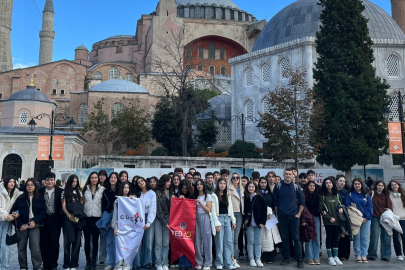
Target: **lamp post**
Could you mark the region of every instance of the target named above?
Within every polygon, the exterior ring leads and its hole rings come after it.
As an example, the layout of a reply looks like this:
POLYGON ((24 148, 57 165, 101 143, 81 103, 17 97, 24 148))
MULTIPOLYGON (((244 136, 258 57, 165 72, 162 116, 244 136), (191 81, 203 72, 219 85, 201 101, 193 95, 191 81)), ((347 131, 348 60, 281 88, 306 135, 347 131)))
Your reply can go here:
MULTIPOLYGON (((405 96, 402 96, 400 91, 399 89, 397 93, 398 103, 397 102, 398 107, 399 121, 401 125, 401 130, 402 152, 403 150, 402 157, 402 163, 404 171, 404 178, 405 176, 405 146, 404 127, 404 115, 403 104, 404 98, 405 96)), ((384 107, 383 110, 383 114, 384 118, 388 121, 389 120, 390 112, 389 108, 388 107, 384 107)), ((390 103, 393 101, 391 98, 390 103)))
MULTIPOLYGON (((241 125, 241 132, 243 145, 242 152, 243 171, 243 175, 245 175, 245 129, 246 121, 249 121, 254 123, 259 122, 257 126, 255 127, 259 128, 259 132, 261 132, 262 124, 261 126, 260 120, 255 118, 252 116, 245 117, 242 113, 240 117, 236 115, 232 116, 231 117, 231 122, 234 121, 238 121, 241 125)), ((222 123, 222 127, 225 128, 229 127, 229 126, 226 120, 222 123)))
POLYGON ((55 114, 55 113, 53 110, 51 114, 42 113, 32 118, 31 119, 28 124, 31 131, 35 130, 36 123, 34 119, 41 120, 45 117, 49 118, 50 124, 50 142, 49 161, 50 165, 49 167, 50 171, 53 167, 52 153, 53 139, 54 132, 55 126, 55 121, 56 117, 60 117, 64 120, 70 119, 68 123, 70 130, 74 130, 73 129, 76 124, 75 120, 71 117, 63 113, 55 114))

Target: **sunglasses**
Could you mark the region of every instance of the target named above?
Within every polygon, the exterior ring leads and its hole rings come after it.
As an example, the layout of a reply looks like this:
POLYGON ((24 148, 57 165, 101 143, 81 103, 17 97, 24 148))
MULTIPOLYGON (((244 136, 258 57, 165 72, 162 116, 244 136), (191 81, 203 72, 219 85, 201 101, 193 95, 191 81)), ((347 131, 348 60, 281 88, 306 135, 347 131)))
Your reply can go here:
POLYGON ((239 177, 232 177, 233 180, 239 180, 241 178, 239 177))

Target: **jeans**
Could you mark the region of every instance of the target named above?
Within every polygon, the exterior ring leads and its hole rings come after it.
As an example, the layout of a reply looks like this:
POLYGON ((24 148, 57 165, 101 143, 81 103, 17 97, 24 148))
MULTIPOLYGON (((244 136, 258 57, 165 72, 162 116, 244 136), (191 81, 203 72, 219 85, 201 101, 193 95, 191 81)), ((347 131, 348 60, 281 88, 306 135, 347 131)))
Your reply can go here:
POLYGON ((405 254, 405 220, 399 220, 400 225, 404 233, 402 234, 401 234, 395 230, 393 230, 393 235, 394 249, 397 257, 398 256, 403 256, 401 255, 405 254), (402 253, 401 246, 401 244, 399 238, 403 239, 402 240, 402 246, 404 253, 402 253))
MULTIPOLYGON (((153 247, 155 231, 155 222, 153 222, 150 227, 146 230, 144 230, 144 232, 141 244, 134 260, 133 268, 150 267, 152 267, 152 261, 153 247)), ((147 216, 146 214, 145 220, 147 220, 147 216)))
POLYGON ((100 233, 100 232, 99 228, 94 224, 101 218, 99 217, 88 217, 86 220, 86 225, 83 230, 84 237, 85 241, 85 247, 84 247, 87 264, 93 262, 95 265, 95 260, 97 260, 98 248, 98 241, 100 233))
MULTIPOLYGON (((238 253, 239 255, 238 248, 238 242, 239 234, 241 229, 242 223, 242 213, 238 212, 234 212, 234 214, 236 221, 236 226, 235 230, 232 231, 233 243, 233 256, 236 258, 234 259, 238 258, 238 253)), ((244 251, 242 250, 241 250, 242 252, 244 251)))
MULTIPOLYGON (((317 235, 316 239, 312 240, 308 241, 310 242, 305 242, 305 258, 308 260, 317 260, 319 261, 320 240, 320 238, 319 233, 317 233, 317 235)), ((320 217, 314 217, 316 224, 316 232, 319 232, 320 228, 320 217)))
POLYGON ((115 251, 116 253, 114 229, 110 227, 111 228, 108 228, 106 239, 107 244, 106 249, 107 247, 108 261, 108 266, 114 267, 115 265, 115 251))
MULTIPOLYGON (((0 221, 0 245, 1 243, 0 252, 1 252, 0 259, 0 269, 8 269, 9 267, 9 260, 10 256, 9 251, 9 246, 6 245, 6 237, 9 227, 10 223, 7 221, 0 221)), ((11 228, 10 226, 10 230, 11 232, 11 228)))
POLYGON ((232 247, 232 236, 231 223, 228 214, 219 214, 218 219, 221 224, 220 232, 215 234, 215 239, 216 257, 215 264, 218 268, 218 266, 225 266, 227 269, 231 265, 232 247))
POLYGON ((372 217, 370 231, 370 242, 368 250, 368 256, 372 257, 377 258, 377 253, 378 239, 380 235, 381 240, 381 244, 380 249, 381 258, 388 258, 388 260, 391 256, 391 238, 387 233, 385 229, 381 226, 379 220, 381 219, 377 217, 372 217))
POLYGON ((191 263, 185 255, 182 255, 179 259, 179 267, 182 268, 187 268, 192 267, 192 264, 191 263))
POLYGON ((157 219, 156 218, 154 222, 155 224, 155 249, 156 259, 155 266, 156 268, 160 266, 162 267, 165 266, 169 266, 168 258, 169 246, 170 236, 170 232, 168 228, 167 227, 163 227, 162 223, 157 219))
POLYGON ((261 243, 263 231, 264 230, 257 226, 255 227, 249 226, 246 232, 248 241, 247 244, 248 255, 250 260, 254 259, 257 260, 255 261, 260 260, 261 254, 261 243))
POLYGON ((106 245, 107 245, 106 239, 105 235, 104 237, 100 235, 99 242, 99 262, 105 262, 107 257, 106 245))
POLYGON ((295 215, 279 215, 278 218, 279 224, 279 228, 281 232, 282 244, 282 253, 284 259, 289 259, 290 257, 289 237, 291 232, 292 241, 294 241, 294 245, 296 257, 297 260, 302 260, 302 247, 299 234, 300 218, 295 217, 295 215))
POLYGON ((82 231, 80 230, 75 230, 75 241, 71 243, 68 243, 67 236, 65 233, 63 234, 64 238, 64 260, 63 267, 64 269, 73 268, 78 268, 79 264, 78 264, 80 252, 81 239, 82 231))
POLYGON ((355 256, 363 256, 367 257, 368 254, 367 251, 369 243, 369 236, 371 221, 367 219, 367 222, 361 225, 359 233, 353 237, 353 242, 354 252, 355 256))

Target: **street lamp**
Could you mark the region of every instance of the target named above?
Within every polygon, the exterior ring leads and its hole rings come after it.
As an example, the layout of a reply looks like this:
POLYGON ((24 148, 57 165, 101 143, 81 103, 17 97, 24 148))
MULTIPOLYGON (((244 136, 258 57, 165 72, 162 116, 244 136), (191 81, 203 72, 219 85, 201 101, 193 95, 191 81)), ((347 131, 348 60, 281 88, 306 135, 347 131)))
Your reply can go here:
MULTIPOLYGON (((405 96, 402 96, 400 91, 399 89, 397 93, 398 103, 398 107, 399 121, 401 125, 401 137, 403 154, 402 155, 402 160, 404 172, 404 177, 405 175, 405 147, 404 126, 404 122, 403 115, 404 117, 403 106, 403 101, 405 96)), ((389 108, 388 107, 384 107, 383 110, 383 114, 384 118, 388 121, 389 120, 390 112, 389 108)), ((392 99, 391 97, 390 103, 394 101, 392 99)))
MULTIPOLYGON (((259 128, 259 132, 261 133, 262 126, 260 120, 253 117, 254 116, 249 116, 245 118, 244 114, 241 114, 240 118, 239 116, 235 115, 231 117, 231 121, 238 121, 241 125, 241 131, 243 146, 242 158, 243 160, 243 175, 245 175, 245 129, 246 121, 252 122, 254 123, 259 122, 257 126, 255 127, 259 128)), ((229 127, 229 125, 227 121, 225 120, 222 124, 222 126, 225 130, 225 128, 229 127)))
POLYGON ((76 123, 73 117, 71 117, 63 113, 55 114, 53 110, 51 114, 42 113, 32 118, 31 119, 28 124, 31 131, 35 130, 36 123, 34 119, 41 120, 45 117, 49 118, 50 124, 50 143, 49 160, 50 164, 49 168, 51 169, 53 168, 52 153, 53 138, 55 126, 55 121, 56 117, 60 117, 63 121, 64 120, 70 119, 68 123, 70 129, 71 131, 75 127, 76 123))

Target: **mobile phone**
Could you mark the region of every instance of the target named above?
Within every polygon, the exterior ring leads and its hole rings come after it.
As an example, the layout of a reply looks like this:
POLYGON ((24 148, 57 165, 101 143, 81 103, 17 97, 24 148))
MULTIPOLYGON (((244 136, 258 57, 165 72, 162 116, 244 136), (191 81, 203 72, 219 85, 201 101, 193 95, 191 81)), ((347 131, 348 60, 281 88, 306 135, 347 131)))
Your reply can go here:
POLYGON ((14 212, 14 214, 18 214, 18 210, 14 212))

